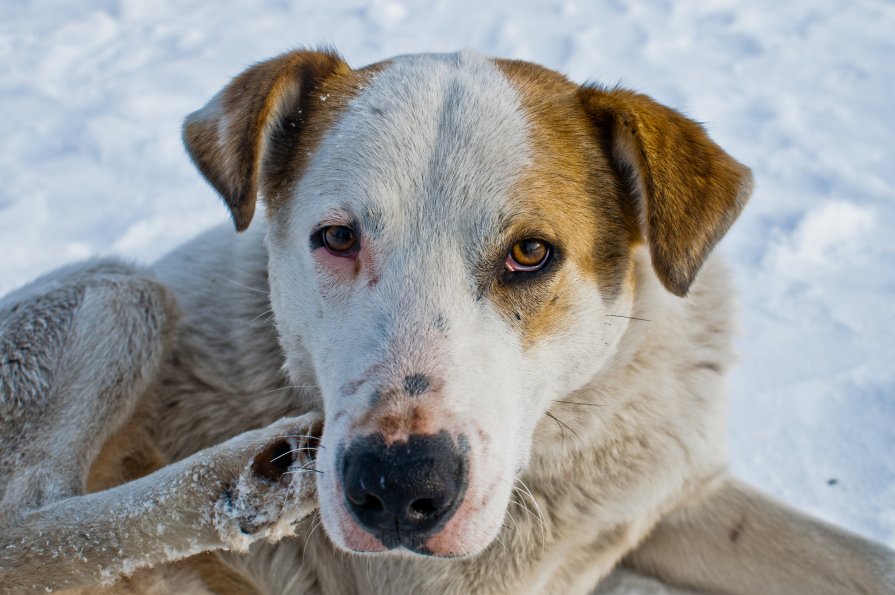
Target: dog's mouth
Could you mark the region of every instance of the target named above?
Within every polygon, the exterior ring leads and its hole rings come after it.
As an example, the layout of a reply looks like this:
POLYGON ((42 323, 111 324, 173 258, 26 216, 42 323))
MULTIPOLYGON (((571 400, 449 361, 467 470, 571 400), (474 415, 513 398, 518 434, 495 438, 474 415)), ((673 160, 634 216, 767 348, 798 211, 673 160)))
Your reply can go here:
POLYGON ((462 493, 458 498, 444 507, 428 499, 415 503, 411 506, 414 519, 409 521, 386 509, 381 502, 365 502, 362 506, 372 514, 362 516, 353 512, 353 503, 346 501, 346 508, 352 512, 352 518, 368 532, 372 534, 387 550, 403 550, 425 556, 455 557, 455 554, 434 551, 428 544, 433 537, 437 536, 462 504, 462 493), (370 516, 374 518, 378 516, 383 517, 382 525, 372 530, 368 528, 370 516))

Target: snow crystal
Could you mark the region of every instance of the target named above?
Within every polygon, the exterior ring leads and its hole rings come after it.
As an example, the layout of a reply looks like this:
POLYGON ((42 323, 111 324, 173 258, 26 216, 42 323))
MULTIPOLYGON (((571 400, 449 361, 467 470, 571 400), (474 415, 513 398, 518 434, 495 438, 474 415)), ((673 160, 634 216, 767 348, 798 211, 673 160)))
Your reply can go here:
POLYGON ((231 493, 226 497, 219 499, 215 506, 213 523, 224 543, 234 551, 245 552, 252 543, 262 538, 274 542, 294 533, 294 523, 301 515, 298 497, 302 475, 296 474, 292 480, 282 479, 277 482, 271 482, 256 475, 251 460, 245 468, 231 493))

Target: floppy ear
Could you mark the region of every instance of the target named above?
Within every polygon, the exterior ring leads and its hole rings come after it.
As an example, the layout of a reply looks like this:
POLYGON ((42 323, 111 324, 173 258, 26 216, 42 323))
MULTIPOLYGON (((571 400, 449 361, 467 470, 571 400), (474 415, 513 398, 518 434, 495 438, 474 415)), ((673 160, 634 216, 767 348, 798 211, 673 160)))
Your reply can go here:
POLYGON ((213 97, 205 107, 187 116, 183 128, 183 139, 187 150, 196 166, 223 198, 230 210, 236 229, 241 232, 248 227, 253 217, 261 172, 271 131, 289 114, 299 113, 308 96, 329 75, 350 69, 342 59, 333 53, 300 50, 287 53, 251 67, 239 75, 213 97))
POLYGON ((587 86, 579 89, 579 98, 598 130, 603 132, 614 164, 631 185, 640 215, 639 227, 649 246, 654 271, 666 289, 679 296, 685 296, 696 275, 710 252, 740 213, 752 190, 752 178, 750 170, 735 160, 710 139, 699 124, 641 94, 621 89, 608 90, 587 86))

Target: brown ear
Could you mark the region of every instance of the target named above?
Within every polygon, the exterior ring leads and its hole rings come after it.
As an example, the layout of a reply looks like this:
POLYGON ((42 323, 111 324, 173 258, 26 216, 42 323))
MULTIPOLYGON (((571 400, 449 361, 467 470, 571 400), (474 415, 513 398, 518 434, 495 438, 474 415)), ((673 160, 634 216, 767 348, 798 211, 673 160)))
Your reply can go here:
POLYGON ((187 116, 183 126, 183 139, 187 150, 196 166, 223 198, 229 208, 237 231, 243 231, 248 227, 254 213, 260 175, 271 130, 292 112, 298 113, 310 93, 327 77, 336 72, 350 70, 347 64, 335 53, 299 50, 287 53, 251 67, 239 75, 213 97, 205 107, 187 116))
POLYGON ((752 190, 752 178, 750 170, 735 160, 710 139, 699 124, 641 94, 621 89, 607 90, 589 86, 579 89, 579 98, 598 129, 603 132, 615 165, 631 185, 641 217, 640 228, 649 246, 654 270, 665 287, 677 296, 684 296, 709 253, 739 215, 752 190))

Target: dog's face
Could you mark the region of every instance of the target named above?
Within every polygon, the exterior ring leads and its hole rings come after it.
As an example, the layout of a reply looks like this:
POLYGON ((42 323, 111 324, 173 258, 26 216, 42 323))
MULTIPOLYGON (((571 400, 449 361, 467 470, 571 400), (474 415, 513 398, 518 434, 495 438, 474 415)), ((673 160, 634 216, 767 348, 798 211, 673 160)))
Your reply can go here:
MULTIPOLYGON (((552 400, 584 383, 613 350, 623 325, 604 315, 627 307, 623 294, 629 238, 624 229, 608 229, 619 244, 610 254, 593 255, 600 212, 585 190, 590 179, 553 180, 554 164, 531 141, 534 124, 526 115, 519 92, 494 63, 476 56, 402 57, 381 70, 347 105, 313 152, 291 198, 277 211, 269 238, 272 300, 287 351, 298 351, 301 342, 312 357, 325 404, 326 428, 318 461, 321 512, 327 528, 337 542, 354 550, 379 551, 396 546, 443 555, 462 555, 482 549, 499 530, 517 473, 527 462, 533 430, 552 400), (613 274, 604 280, 593 262, 595 256, 613 274)), ((620 206, 609 214, 622 221, 620 206)))
POLYGON ((639 95, 578 87, 557 74, 530 64, 491 60, 468 53, 403 57, 356 72, 328 53, 296 52, 253 67, 187 120, 184 137, 195 162, 230 204, 238 228, 248 225, 259 189, 268 205, 271 298, 282 343, 293 371, 308 353, 324 399, 325 427, 317 462, 320 511, 327 531, 339 546, 361 552, 407 551, 438 556, 465 556, 481 551, 497 536, 517 477, 530 457, 533 432, 552 402, 587 383, 616 353, 634 297, 630 250, 646 239, 657 274, 669 290, 683 295, 710 249, 736 216, 748 193, 748 171, 716 147, 695 124, 639 95))

